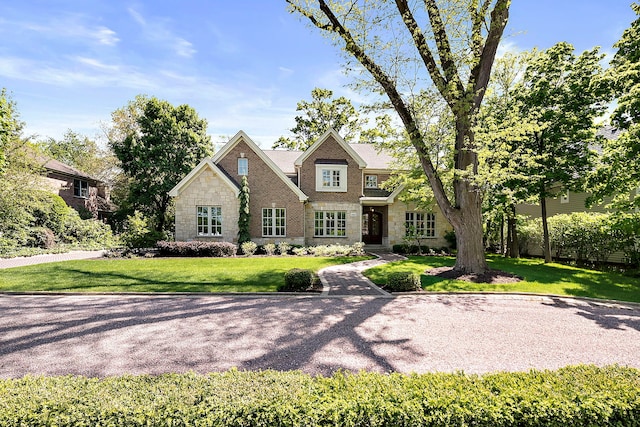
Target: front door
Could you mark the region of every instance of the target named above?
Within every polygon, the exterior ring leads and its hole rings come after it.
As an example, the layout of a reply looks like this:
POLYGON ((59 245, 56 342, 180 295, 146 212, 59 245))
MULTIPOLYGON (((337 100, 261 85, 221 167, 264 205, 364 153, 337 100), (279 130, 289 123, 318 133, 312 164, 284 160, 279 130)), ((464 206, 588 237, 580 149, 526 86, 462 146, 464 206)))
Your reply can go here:
POLYGON ((369 211, 364 213, 362 217, 362 241, 366 244, 382 244, 382 213, 373 211, 369 211))

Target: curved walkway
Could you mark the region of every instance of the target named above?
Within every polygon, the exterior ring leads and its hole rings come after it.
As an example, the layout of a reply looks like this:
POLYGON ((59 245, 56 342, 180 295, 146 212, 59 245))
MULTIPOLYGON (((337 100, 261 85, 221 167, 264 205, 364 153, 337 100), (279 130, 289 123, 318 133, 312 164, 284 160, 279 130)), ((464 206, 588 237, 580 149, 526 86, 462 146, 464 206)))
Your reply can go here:
POLYGON ((379 258, 347 264, 333 266, 320 270, 318 274, 323 285, 323 296, 374 296, 392 298, 391 294, 378 287, 361 273, 363 271, 369 268, 386 263, 406 259, 404 256, 390 253, 373 254, 379 258))

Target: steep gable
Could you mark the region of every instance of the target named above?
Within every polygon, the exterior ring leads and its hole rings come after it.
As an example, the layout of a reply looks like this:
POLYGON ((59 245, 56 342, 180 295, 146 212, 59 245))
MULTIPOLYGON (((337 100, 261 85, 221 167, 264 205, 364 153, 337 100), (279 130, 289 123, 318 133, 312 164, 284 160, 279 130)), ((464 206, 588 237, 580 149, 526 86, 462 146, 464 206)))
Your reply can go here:
POLYGON ((173 197, 177 197, 185 188, 205 170, 208 168, 224 183, 233 191, 236 197, 239 195, 239 188, 213 161, 211 157, 206 157, 168 193, 173 197))
MULTIPOLYGON (((270 182, 270 186, 275 190, 281 184, 288 188, 295 194, 299 201, 304 201, 308 199, 307 195, 300 190, 285 174, 270 157, 265 154, 251 139, 245 132, 239 131, 231 140, 216 153, 212 161, 226 169, 229 174, 233 176, 238 171, 233 171, 236 159, 246 153, 242 151, 239 156, 234 155, 238 151, 238 147, 242 147, 241 150, 250 150, 256 157, 259 161, 263 163, 279 182, 270 182)), ((248 176, 251 176, 252 165, 248 163, 249 172, 248 176)), ((263 173, 263 179, 271 179, 263 173)))
POLYGON ((330 129, 324 134, 295 160, 295 166, 301 166, 307 159, 313 155, 313 153, 329 140, 333 140, 357 163, 360 169, 366 168, 367 164, 363 158, 333 129, 330 129))

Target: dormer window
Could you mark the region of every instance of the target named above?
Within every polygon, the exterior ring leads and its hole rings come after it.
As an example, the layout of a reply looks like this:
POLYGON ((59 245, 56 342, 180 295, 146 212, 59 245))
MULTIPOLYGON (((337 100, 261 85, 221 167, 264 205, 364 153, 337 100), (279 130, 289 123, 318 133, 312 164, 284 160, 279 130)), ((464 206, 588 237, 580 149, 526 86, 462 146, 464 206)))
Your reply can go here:
POLYGON ((249 175, 248 174, 248 159, 246 158, 238 158, 238 175, 243 176, 249 175))
POLYGON ((321 192, 347 192, 347 165, 337 164, 316 164, 316 191, 321 192))
POLYGON ((378 187, 377 175, 365 175, 365 188, 373 189, 377 189, 378 187))

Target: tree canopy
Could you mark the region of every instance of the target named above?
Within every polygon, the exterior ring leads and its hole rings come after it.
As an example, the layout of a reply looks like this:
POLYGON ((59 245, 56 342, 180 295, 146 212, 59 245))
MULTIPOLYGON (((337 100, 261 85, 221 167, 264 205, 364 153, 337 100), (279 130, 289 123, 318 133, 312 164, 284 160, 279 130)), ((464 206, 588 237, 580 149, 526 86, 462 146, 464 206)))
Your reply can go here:
POLYGON ((348 142, 352 141, 358 134, 362 123, 357 111, 349 99, 342 97, 332 99, 334 92, 328 89, 314 88, 311 93, 311 101, 298 101, 296 111, 303 113, 295 117, 296 126, 290 130, 292 138, 282 136, 274 143, 273 148, 285 148, 289 150, 304 150, 310 146, 330 128, 334 129, 348 142))
POLYGON ((473 125, 484 96, 499 43, 508 19, 510 0, 470 0, 448 1, 428 0, 410 3, 406 0, 396 0, 392 2, 287 0, 292 11, 308 19, 310 24, 327 35, 346 52, 348 70, 364 69, 372 79, 360 86, 374 93, 384 93, 398 115, 417 154, 423 172, 428 179, 439 207, 456 232, 458 251, 455 268, 459 272, 482 273, 488 269, 484 256, 481 207, 482 195, 473 178, 477 174, 478 162, 477 149, 474 138, 473 125), (419 124, 420 111, 414 108, 414 97, 431 82, 449 108, 455 123, 455 141, 452 153, 455 172, 451 176, 453 200, 448 193, 419 124))
POLYGON ((171 201, 168 192, 204 157, 212 154, 212 145, 207 132, 207 120, 199 118, 195 110, 187 105, 173 106, 169 102, 152 97, 139 96, 124 107, 112 113, 113 125, 108 133, 110 146, 119 160, 124 174, 129 177, 126 209, 130 211, 139 210, 152 219, 155 230, 164 231, 170 224, 167 217, 171 201))

